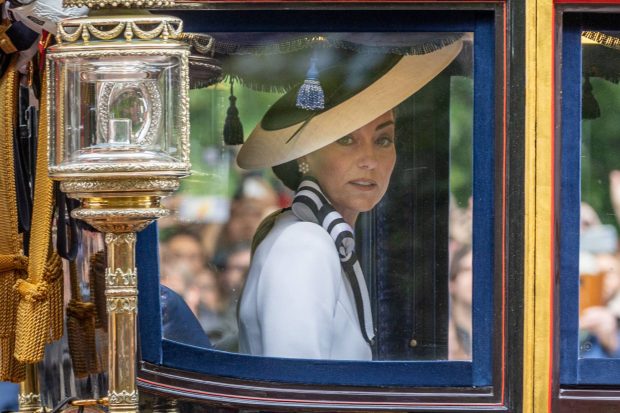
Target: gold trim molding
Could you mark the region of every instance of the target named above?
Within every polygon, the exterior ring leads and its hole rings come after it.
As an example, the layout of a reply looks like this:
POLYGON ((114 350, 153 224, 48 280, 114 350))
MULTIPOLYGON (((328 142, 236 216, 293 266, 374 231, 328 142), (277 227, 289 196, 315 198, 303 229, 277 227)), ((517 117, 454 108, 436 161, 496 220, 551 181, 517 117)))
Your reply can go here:
POLYGON ((109 391, 109 403, 134 403, 138 402, 138 391, 136 390, 129 392, 124 390, 120 392, 109 391))
POLYGON ((79 208, 71 212, 73 217, 79 219, 87 220, 105 219, 114 217, 118 219, 156 219, 160 217, 166 216, 170 213, 166 208, 132 209, 102 209, 100 210, 84 209, 79 208))
MULTIPOLYGON (((160 39, 165 41, 180 38, 183 31, 183 23, 181 19, 170 16, 145 15, 147 16, 112 16, 92 17, 62 20, 57 25, 57 38, 59 44, 82 42, 87 45, 91 40, 109 41, 123 38, 129 42, 136 38, 140 40, 149 40, 160 39)), ((94 3, 87 0, 83 5, 94 3)))
MULTIPOLYGON (((105 241, 106 245, 123 243, 130 244, 130 245, 136 242, 136 233, 117 234, 111 233, 107 233, 105 236, 105 241)), ((135 269, 134 267, 134 271, 136 271, 135 269)))
POLYGON ((120 208, 96 209, 76 208, 71 214, 73 218, 84 220, 97 229, 103 232, 122 233, 138 232, 145 228, 154 220, 169 215, 169 211, 164 208, 120 208))
POLYGON ((62 181, 60 185, 63 192, 73 194, 77 193, 82 194, 98 193, 100 197, 102 192, 172 192, 177 190, 180 184, 178 179, 174 178, 170 179, 161 178, 163 179, 151 179, 101 180, 62 181))
POLYGON ((115 297, 113 298, 109 298, 106 300, 108 313, 134 313, 137 309, 137 297, 115 297))
POLYGON ((40 407, 40 395, 35 393, 29 393, 25 394, 21 392, 18 396, 18 402, 20 406, 29 406, 36 405, 36 407, 40 407))
POLYGON ((111 268, 106 268, 106 285, 109 287, 128 287, 137 285, 137 269, 135 268, 132 270, 124 271, 120 268, 116 268, 113 272, 111 268))
POLYGON ((526 88, 525 157, 525 227, 524 298, 523 387, 523 413, 550 413, 552 404, 551 393, 554 379, 553 354, 551 346, 553 318, 551 310, 554 276, 551 250, 553 243, 551 203, 554 191, 553 170, 554 86, 553 79, 554 52, 552 39, 557 28, 554 24, 554 5, 552 0, 526 1, 526 26, 532 29, 526 31, 526 88))
POLYGON ((175 5, 175 0, 103 0, 93 1, 85 0, 87 1, 79 0, 63 0, 63 7, 81 7, 85 6, 92 9, 107 8, 116 8, 114 9, 129 8, 141 9, 148 8, 163 8, 170 7, 175 5))
POLYGON ((163 162, 149 162, 147 163, 129 163, 121 167, 117 164, 108 164, 86 163, 75 164, 68 166, 49 166, 50 174, 59 175, 58 177, 54 176, 55 179, 62 179, 62 175, 79 175, 83 177, 86 174, 113 173, 113 174, 128 173, 133 173, 164 172, 168 175, 186 176, 189 172, 189 163, 163 162))

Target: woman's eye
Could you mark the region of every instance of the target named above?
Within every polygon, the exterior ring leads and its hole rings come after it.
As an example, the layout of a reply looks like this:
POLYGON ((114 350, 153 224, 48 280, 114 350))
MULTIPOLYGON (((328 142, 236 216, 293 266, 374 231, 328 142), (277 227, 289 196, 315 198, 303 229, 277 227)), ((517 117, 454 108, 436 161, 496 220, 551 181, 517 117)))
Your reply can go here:
POLYGON ((377 144, 382 147, 387 147, 392 145, 394 141, 394 139, 390 136, 380 136, 376 141, 377 144))
POLYGON ((342 145, 351 145, 353 142, 353 138, 349 135, 347 135, 337 140, 338 143, 342 145))

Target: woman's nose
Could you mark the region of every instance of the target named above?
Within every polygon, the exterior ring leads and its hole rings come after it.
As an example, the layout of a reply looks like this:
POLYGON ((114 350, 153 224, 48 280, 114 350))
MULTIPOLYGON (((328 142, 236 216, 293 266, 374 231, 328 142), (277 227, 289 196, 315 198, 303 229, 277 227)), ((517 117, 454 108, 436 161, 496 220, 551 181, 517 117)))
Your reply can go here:
POLYGON ((373 146, 375 145, 363 145, 360 149, 360 153, 358 162, 358 166, 363 169, 372 169, 376 168, 377 164, 377 157, 376 150, 373 146))

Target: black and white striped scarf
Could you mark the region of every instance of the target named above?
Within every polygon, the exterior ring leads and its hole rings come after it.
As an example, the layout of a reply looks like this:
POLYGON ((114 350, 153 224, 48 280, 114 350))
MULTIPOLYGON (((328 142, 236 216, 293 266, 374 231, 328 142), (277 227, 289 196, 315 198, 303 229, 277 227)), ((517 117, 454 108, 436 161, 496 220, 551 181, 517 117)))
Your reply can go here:
POLYGON ((372 346, 374 342, 375 335, 369 295, 364 276, 355 251, 355 241, 352 228, 334 208, 325 197, 318 183, 314 178, 306 176, 299 186, 292 204, 292 210, 295 216, 301 220, 321 225, 330 235, 334 241, 343 269, 351 285, 354 295, 361 332, 367 342, 372 346))

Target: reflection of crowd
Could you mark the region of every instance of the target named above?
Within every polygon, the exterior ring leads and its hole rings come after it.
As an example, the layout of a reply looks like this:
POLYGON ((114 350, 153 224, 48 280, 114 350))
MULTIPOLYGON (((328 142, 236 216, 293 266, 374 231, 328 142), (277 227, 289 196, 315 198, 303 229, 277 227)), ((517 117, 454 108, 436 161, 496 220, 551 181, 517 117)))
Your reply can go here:
MULTIPOLYGON (((620 268, 617 230, 614 226, 602 224, 598 214, 590 205, 583 203, 581 209, 580 248, 580 314, 579 318, 580 336, 580 356, 585 357, 620 357, 620 268)), ((611 171, 610 176, 610 192, 612 204, 617 220, 620 216, 620 171, 611 171)))
MULTIPOLYGON (((264 217, 288 202, 266 180, 258 176, 250 175, 243 180, 230 205, 229 220, 223 224, 216 223, 183 225, 171 224, 162 229, 161 252, 161 283, 181 295, 200 323, 215 348, 227 351, 237 351, 237 306, 251 259, 251 241, 258 226, 264 217)), ((449 359, 471 359, 472 311, 472 204, 460 208, 453 199, 450 206, 450 256, 449 289, 450 296, 449 359)))
MULTIPOLYGON (((168 223, 162 230, 161 251, 161 283, 181 295, 200 323, 215 348, 228 351, 237 351, 237 306, 251 258, 251 241, 258 226, 265 216, 287 203, 268 181, 259 176, 250 175, 243 179, 230 205, 229 220, 223 224, 214 223, 185 225, 168 223)), ((471 199, 468 205, 460 207, 453 198, 450 205, 450 240, 449 247, 450 259, 449 282, 450 306, 449 339, 449 359, 471 359, 472 317, 472 210, 471 199)))
POLYGON ((453 360, 466 360, 471 359, 472 333, 472 288, 473 282, 472 261, 472 203, 471 199, 466 207, 460 208, 452 197, 450 204, 449 233, 450 238, 449 247, 450 260, 449 273, 449 282, 450 308, 448 332, 448 359, 453 360))
MULTIPOLYGON (((617 232, 614 226, 602 224, 598 214, 590 205, 583 203, 581 207, 580 252, 580 303, 579 307, 580 353, 581 357, 620 357, 620 253, 617 232)), ((450 305, 449 344, 449 359, 471 359, 472 308, 472 280, 471 221, 471 205, 467 208, 459 208, 452 199, 450 207, 450 260, 449 283, 450 305)), ((610 191, 612 204, 616 217, 620 223, 620 171, 612 171, 610 175, 610 191)))
POLYGON ((454 360, 464 360, 471 359, 472 335, 472 287, 473 283, 472 260, 472 251, 470 245, 462 245, 454 254, 451 258, 451 263, 449 273, 450 317, 450 321, 448 333, 449 353, 449 359, 454 360))
POLYGON ((200 323, 215 348, 228 351, 237 351, 237 304, 250 262, 250 250, 251 240, 257 227, 264 217, 279 207, 280 198, 268 181, 259 176, 250 175, 244 178, 230 205, 229 220, 224 224, 213 223, 187 226, 174 224, 162 230, 161 251, 161 283, 181 295, 200 323))

